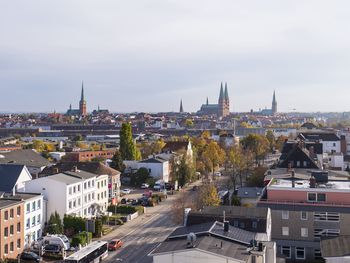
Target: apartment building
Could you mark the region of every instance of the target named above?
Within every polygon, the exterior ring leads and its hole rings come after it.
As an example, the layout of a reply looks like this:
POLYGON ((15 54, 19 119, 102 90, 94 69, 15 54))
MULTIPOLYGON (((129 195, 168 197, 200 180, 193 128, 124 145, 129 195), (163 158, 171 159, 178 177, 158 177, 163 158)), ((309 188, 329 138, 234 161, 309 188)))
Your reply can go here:
POLYGON ((295 176, 288 178, 272 178, 266 187, 263 195, 257 205, 260 207, 267 207, 271 209, 272 227, 272 240, 276 241, 278 250, 282 254, 289 260, 293 262, 298 261, 308 262, 322 258, 320 247, 320 240, 325 237, 332 237, 350 235, 350 228, 347 226, 350 221, 350 186, 349 181, 344 181, 328 177, 327 173, 315 173, 315 177, 309 174, 307 179, 300 179, 295 176))
POLYGON ((24 210, 23 201, 13 200, 6 200, 1 198, 0 201, 0 259, 2 260, 8 258, 15 259, 23 250, 24 230, 23 232, 24 216, 24 210))
POLYGON ((18 201, 22 201, 24 208, 24 224, 22 225, 22 229, 24 232, 24 237, 23 244, 24 248, 30 247, 35 241, 42 237, 42 232, 44 225, 45 220, 44 217, 44 205, 45 207, 43 196, 39 193, 15 193, 15 195, 4 195, 3 199, 18 201))
MULTIPOLYGON (((46 221, 50 216, 50 215, 56 211, 60 214, 62 219, 65 214, 88 218, 96 214, 98 209, 96 203, 97 203, 96 196, 97 191, 96 186, 96 175, 94 174, 79 170, 75 170, 61 173, 45 177, 43 177, 27 182, 25 186, 26 191, 42 193, 47 203, 46 221)), ((108 191, 107 185, 105 191, 108 191)))

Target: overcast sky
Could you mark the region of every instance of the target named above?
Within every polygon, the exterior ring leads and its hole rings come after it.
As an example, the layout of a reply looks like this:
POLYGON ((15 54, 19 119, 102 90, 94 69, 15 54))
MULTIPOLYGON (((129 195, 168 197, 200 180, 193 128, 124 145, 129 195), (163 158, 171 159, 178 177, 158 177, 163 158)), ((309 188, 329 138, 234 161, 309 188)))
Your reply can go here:
POLYGON ((178 111, 181 97, 186 111, 197 111, 208 95, 210 104, 217 102, 221 80, 228 83, 232 112, 271 107, 272 93, 276 90, 279 111, 348 111, 350 92, 350 1, 314 1, 222 0, 143 0, 134 1, 72 0, 0 0, 0 111, 65 111, 71 102, 76 109, 80 96, 81 81, 84 80, 85 92, 89 112, 99 106, 118 112, 145 111, 178 111))

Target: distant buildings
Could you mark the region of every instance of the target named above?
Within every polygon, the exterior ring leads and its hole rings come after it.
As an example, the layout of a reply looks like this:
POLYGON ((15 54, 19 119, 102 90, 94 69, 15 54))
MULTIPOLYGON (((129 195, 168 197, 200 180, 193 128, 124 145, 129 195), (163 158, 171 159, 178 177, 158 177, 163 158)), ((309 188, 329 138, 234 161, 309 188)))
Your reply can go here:
POLYGON ((200 110, 197 113, 200 115, 216 115, 220 118, 228 116, 230 113, 230 105, 228 92, 227 83, 225 83, 225 91, 223 88, 223 84, 221 83, 219 99, 218 100, 218 104, 209 104, 208 97, 206 102, 207 103, 202 105, 200 110))
POLYGON ((272 105, 271 109, 264 109, 259 112, 263 115, 269 115, 273 116, 277 114, 277 103, 275 91, 274 90, 273 96, 272 105))

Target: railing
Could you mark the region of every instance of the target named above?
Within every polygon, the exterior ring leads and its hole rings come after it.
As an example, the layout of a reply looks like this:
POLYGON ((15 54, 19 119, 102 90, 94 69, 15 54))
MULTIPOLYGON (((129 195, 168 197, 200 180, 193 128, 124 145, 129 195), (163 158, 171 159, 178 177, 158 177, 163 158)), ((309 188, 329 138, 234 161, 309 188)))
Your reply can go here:
POLYGON ((289 200, 273 200, 265 199, 261 199, 258 201, 258 205, 259 203, 264 204, 277 204, 294 205, 298 205, 303 206, 307 205, 323 207, 329 206, 338 207, 349 207, 350 209, 350 204, 336 203, 331 203, 317 202, 299 201, 300 202, 289 200))

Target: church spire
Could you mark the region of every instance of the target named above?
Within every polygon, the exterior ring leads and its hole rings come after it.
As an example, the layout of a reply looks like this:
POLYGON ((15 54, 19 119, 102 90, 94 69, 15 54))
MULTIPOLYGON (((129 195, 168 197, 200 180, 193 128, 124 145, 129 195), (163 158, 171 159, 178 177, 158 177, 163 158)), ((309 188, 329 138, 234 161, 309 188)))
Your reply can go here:
POLYGON ((223 102, 224 98, 223 85, 222 81, 221 83, 220 91, 219 100, 219 104, 223 102))
POLYGON ((84 90, 83 81, 82 83, 81 96, 81 102, 85 101, 84 100, 84 90))
POLYGON ((207 96, 206 103, 206 105, 209 105, 209 101, 207 96))
POLYGON ((277 112, 277 102, 276 98, 275 89, 273 94, 272 109, 271 107, 272 111, 272 113, 274 116, 277 112))
POLYGON ((224 99, 227 101, 229 101, 228 90, 227 86, 227 82, 225 82, 225 88, 224 95, 224 99))
POLYGON ((183 107, 182 99, 181 98, 180 105, 180 113, 183 113, 184 112, 183 107))

